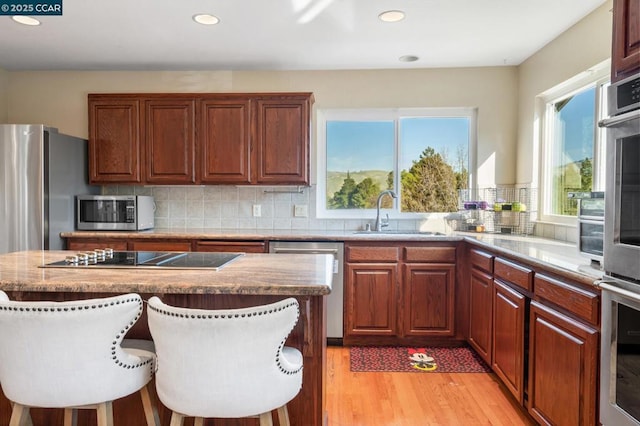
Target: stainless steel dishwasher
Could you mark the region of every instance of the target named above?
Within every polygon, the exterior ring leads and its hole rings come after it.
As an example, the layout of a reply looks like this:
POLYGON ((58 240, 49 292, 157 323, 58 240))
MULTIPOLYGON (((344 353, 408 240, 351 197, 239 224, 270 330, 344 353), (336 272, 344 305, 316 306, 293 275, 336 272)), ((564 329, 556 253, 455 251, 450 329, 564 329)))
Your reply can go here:
POLYGON ((298 254, 302 253, 311 254, 330 254, 334 256, 333 280, 331 293, 327 297, 327 336, 329 344, 341 344, 343 335, 343 268, 344 246, 343 242, 318 242, 296 241, 271 241, 269 244, 269 252, 278 254, 298 254))

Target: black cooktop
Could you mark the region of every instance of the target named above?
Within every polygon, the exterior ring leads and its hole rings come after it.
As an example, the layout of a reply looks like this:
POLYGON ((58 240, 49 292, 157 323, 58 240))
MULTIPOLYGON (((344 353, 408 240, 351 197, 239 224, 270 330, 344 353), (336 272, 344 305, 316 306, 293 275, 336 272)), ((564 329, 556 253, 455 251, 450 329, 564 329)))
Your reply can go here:
POLYGON ((168 269, 199 269, 218 270, 245 253, 213 252, 189 252, 185 253, 171 252, 139 251, 114 251, 106 249, 86 252, 72 253, 63 260, 43 265, 41 267, 52 268, 136 268, 147 269, 151 268, 168 269))

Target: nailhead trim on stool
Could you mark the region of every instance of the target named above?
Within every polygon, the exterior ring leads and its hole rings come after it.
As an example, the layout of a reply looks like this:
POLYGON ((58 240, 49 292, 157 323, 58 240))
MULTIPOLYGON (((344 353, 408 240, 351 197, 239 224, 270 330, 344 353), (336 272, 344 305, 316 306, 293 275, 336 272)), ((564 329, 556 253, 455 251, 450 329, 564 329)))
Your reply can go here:
MULTIPOLYGON (((182 314, 168 311, 151 306, 147 307, 160 314, 173 317, 192 319, 200 319, 204 320, 211 319, 232 319, 266 315, 276 313, 295 305, 295 303, 290 303, 280 307, 277 309, 270 309, 262 311, 258 311, 249 313, 235 314, 209 314, 205 315, 199 314, 182 314)), ((301 366, 294 370, 286 370, 281 364, 280 359, 280 355, 286 341, 286 337, 282 341, 276 352, 276 363, 280 371, 285 374, 290 375, 295 374, 302 370, 303 366, 301 366)), ((299 318, 299 311, 296 317, 296 323, 299 318)), ((287 336, 293 329, 292 327, 287 336)))

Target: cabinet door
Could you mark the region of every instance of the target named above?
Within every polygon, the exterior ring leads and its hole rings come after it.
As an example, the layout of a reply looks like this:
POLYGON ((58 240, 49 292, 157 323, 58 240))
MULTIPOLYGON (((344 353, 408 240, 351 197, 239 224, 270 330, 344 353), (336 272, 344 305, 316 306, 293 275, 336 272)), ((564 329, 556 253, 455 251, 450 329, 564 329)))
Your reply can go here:
POLYGON ((492 367, 497 376, 501 379, 507 388, 522 405, 524 398, 524 330, 526 314, 526 297, 498 281, 494 279, 493 306, 493 360, 492 367))
POLYGON ((305 185, 309 183, 309 129, 310 99, 265 98, 256 100, 255 135, 255 183, 268 184, 282 184, 305 185))
POLYGON ((402 305, 403 313, 402 328, 402 334, 406 336, 454 336, 455 306, 455 265, 437 264, 404 264, 404 271, 403 296, 404 301, 402 305))
POLYGON ((89 158, 89 179, 91 184, 130 183, 141 183, 143 174, 141 168, 141 150, 140 127, 140 101, 136 99, 102 99, 97 96, 89 95, 88 105, 89 111, 89 142, 88 146, 89 158))
POLYGON ((194 165, 195 155, 195 106, 193 100, 167 99, 168 100, 154 99, 145 101, 145 127, 144 131, 146 147, 146 181, 150 183, 165 184, 188 184, 196 182, 194 165))
POLYGON ((347 263, 345 270, 346 283, 345 292, 346 326, 345 337, 352 335, 365 335, 394 336, 398 334, 397 321, 397 264, 361 264, 347 263))
POLYGON ((251 176, 250 159, 251 155, 250 146, 250 99, 205 99, 200 102, 199 107, 198 137, 200 146, 199 160, 201 173, 201 182, 206 183, 233 183, 246 184, 250 183, 251 176))
POLYGON ((484 360, 490 365, 492 364, 492 336, 493 314, 493 283, 492 276, 475 268, 471 268, 470 281, 470 312, 469 335, 469 343, 484 360))
POLYGON ((529 411, 533 418, 541 424, 566 425, 596 425, 598 354, 599 337, 598 331, 542 305, 534 301, 531 305, 530 323, 529 370, 529 411))
POLYGON ((612 82, 620 80, 631 75, 640 68, 640 0, 614 0, 613 27, 612 71, 612 82))

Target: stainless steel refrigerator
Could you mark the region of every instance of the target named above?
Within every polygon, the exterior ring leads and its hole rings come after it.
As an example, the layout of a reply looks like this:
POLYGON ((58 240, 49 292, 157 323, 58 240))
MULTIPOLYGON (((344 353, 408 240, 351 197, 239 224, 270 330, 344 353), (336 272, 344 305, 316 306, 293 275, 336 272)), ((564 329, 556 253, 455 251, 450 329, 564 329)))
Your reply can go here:
POLYGON ((42 125, 0 125, 0 254, 14 251, 48 249, 64 249, 64 243, 59 234, 64 231, 72 231, 74 227, 75 211, 75 194, 98 194, 101 187, 88 185, 87 158, 87 140, 58 133, 57 129, 46 127, 42 125))

